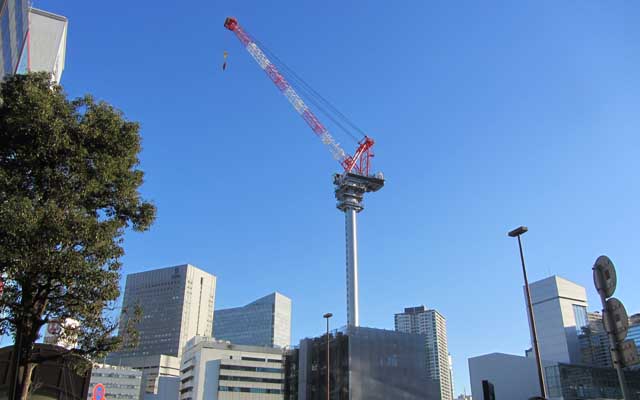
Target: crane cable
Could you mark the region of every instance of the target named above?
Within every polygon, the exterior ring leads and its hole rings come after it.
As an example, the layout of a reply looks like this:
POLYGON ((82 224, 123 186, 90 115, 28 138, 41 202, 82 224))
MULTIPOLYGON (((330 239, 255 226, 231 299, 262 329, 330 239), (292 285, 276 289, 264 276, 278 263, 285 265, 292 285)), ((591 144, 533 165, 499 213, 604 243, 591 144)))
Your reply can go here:
POLYGON ((342 130, 350 136, 358 144, 360 140, 336 118, 336 116, 355 130, 359 132, 362 136, 366 136, 363 130, 356 125, 310 85, 282 60, 270 49, 262 43, 254 38, 252 38, 255 43, 257 43, 270 58, 274 62, 280 67, 287 72, 287 77, 292 81, 298 83, 294 86, 306 95, 304 97, 316 106, 321 112, 338 126, 342 130), (329 111, 325 108, 327 107, 331 110, 329 111))

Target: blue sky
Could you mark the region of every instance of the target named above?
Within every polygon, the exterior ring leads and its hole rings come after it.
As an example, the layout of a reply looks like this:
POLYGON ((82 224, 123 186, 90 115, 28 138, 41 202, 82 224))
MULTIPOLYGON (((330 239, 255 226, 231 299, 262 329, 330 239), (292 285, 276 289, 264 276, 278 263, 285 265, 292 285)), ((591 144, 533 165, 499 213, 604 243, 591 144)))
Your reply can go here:
MULTIPOLYGON (((127 118, 141 122, 144 149, 140 161, 147 177, 142 192, 158 206, 158 219, 149 233, 126 235, 124 274, 188 262, 218 276, 216 307, 239 306, 277 289, 293 299, 293 340, 322 333, 324 312, 333 311, 335 326, 346 322, 343 216, 336 210, 330 177, 339 166, 222 23, 227 15, 235 15, 246 30, 269 47, 376 140, 375 169, 385 172, 387 187, 366 199, 366 209, 359 217, 362 325, 393 329, 393 314, 418 303, 438 309, 447 319, 450 351, 453 355, 456 392, 470 391, 466 358, 490 352, 522 353, 529 341, 516 242, 505 233, 521 223, 531 228, 523 239, 531 281, 557 274, 587 287, 591 309, 599 308, 591 277, 591 266, 597 255, 608 254, 617 265, 620 285, 617 293, 631 313, 640 311, 638 233, 640 122, 640 4, 634 2, 556 1, 518 2, 328 1, 108 2, 34 0, 35 6, 69 17, 66 67, 62 82, 72 97, 89 92, 123 110, 127 118), (224 50, 229 52, 227 71, 220 70, 224 50)), ((355 148, 348 138, 334 132, 350 151, 355 148)))

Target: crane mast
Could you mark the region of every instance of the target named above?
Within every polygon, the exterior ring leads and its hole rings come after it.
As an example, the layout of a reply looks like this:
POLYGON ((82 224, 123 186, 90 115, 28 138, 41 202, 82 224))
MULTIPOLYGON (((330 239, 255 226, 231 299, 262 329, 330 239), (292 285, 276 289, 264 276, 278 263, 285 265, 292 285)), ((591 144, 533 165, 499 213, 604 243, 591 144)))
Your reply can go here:
POLYGON ((384 186, 384 179, 381 173, 370 175, 370 162, 373 155, 372 148, 375 141, 366 135, 358 143, 358 147, 353 156, 346 153, 325 127, 305 103, 285 78, 250 36, 233 17, 228 17, 225 21, 224 26, 235 34, 245 48, 310 127, 313 131, 329 149, 334 157, 344 169, 343 173, 334 175, 335 196, 338 201, 337 208, 345 213, 346 259, 347 291, 347 326, 359 326, 357 227, 356 214, 363 210, 362 200, 365 192, 375 192, 384 186))

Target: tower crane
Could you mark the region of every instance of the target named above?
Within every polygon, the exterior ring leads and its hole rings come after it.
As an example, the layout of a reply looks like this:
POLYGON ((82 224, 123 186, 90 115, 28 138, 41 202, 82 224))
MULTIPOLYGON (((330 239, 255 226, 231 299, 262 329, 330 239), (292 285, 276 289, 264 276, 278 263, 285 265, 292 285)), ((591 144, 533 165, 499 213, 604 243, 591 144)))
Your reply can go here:
POLYGON ((255 41, 242 27, 236 18, 228 17, 224 23, 224 27, 233 32, 245 48, 313 131, 329 149, 333 156, 341 165, 343 169, 342 173, 334 174, 333 180, 337 202, 337 208, 345 213, 347 292, 347 326, 359 326, 358 277, 357 227, 356 214, 363 210, 363 201, 364 193, 377 191, 383 187, 385 182, 381 172, 373 175, 370 172, 374 140, 366 135, 358 142, 358 146, 353 155, 349 155, 333 137, 275 65, 269 59, 255 41))

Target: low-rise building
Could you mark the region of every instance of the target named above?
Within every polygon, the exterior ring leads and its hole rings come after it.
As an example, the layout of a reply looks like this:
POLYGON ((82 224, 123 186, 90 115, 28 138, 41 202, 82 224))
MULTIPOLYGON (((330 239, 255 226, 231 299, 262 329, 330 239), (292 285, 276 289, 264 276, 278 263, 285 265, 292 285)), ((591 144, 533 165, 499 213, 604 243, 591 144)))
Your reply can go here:
POLYGON ((112 365, 125 366, 133 368, 142 371, 142 376, 140 390, 140 400, 174 400, 178 398, 178 393, 180 370, 180 358, 167 355, 156 355, 136 357, 123 357, 119 358, 113 354, 107 359, 112 365))
POLYGON ((180 378, 180 400, 241 400, 245 399, 260 400, 283 400, 284 373, 283 368, 283 350, 270 347, 235 345, 227 341, 219 341, 209 337, 197 336, 186 343, 182 358, 180 378))
POLYGON ((142 371, 128 367, 114 366, 106 364, 96 364, 92 367, 89 390, 86 399, 91 400, 93 396, 93 390, 96 385, 101 384, 105 386, 105 397, 111 400, 139 400, 142 375, 142 371))

